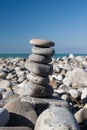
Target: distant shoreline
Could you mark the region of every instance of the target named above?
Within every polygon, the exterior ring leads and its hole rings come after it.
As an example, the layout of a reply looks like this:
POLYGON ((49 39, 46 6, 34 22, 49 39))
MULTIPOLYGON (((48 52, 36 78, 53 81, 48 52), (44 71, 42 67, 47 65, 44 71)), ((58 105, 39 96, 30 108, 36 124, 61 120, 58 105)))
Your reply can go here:
MULTIPOLYGON (((27 57, 31 54, 0 54, 0 58, 17 58, 15 57, 24 58, 29 58, 27 57)), ((68 57, 70 54, 68 53, 60 53, 56 54, 52 57, 56 58, 66 56, 68 57)), ((79 53, 77 54, 72 54, 75 56, 87 56, 87 54, 86 53, 82 54, 84 53, 80 54, 79 53)))

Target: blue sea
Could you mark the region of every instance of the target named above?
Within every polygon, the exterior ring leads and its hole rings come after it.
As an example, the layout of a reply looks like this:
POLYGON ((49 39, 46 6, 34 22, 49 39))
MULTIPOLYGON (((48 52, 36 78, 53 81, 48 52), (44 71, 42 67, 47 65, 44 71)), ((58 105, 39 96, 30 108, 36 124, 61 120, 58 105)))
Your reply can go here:
MULTIPOLYGON (((0 54, 0 58, 11 58, 9 57, 14 58, 18 57, 23 58, 28 58, 29 56, 29 54, 0 54)), ((65 56, 69 56, 69 54, 56 54, 52 57, 56 58, 65 56)), ((75 56, 87 56, 87 54, 72 54, 75 56)))

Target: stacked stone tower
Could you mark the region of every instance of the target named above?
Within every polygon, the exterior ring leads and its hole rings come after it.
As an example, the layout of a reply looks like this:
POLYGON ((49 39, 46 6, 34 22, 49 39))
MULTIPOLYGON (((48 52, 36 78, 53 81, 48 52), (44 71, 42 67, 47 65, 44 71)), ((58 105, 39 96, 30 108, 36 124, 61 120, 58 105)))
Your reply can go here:
POLYGON ((32 44, 33 45, 32 50, 32 54, 31 54, 26 62, 25 67, 26 65, 26 67, 30 72, 29 77, 28 75, 29 81, 29 88, 28 92, 29 96, 34 97, 43 97, 41 98, 51 97, 53 93, 53 89, 49 84, 49 75, 52 74, 53 70, 53 68, 51 64, 48 63, 50 63, 52 59, 51 56, 53 56, 55 52, 53 48, 51 47, 55 45, 54 42, 40 39, 32 39, 31 41, 30 39, 30 44, 32 44))

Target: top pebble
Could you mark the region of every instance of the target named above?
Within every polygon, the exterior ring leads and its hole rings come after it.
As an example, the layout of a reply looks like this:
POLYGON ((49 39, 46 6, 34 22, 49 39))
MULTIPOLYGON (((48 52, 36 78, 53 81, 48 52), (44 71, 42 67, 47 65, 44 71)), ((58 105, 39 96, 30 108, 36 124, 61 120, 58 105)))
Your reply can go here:
POLYGON ((30 42, 30 44, 37 46, 46 47, 55 46, 55 43, 51 41, 39 39, 31 39, 30 42))

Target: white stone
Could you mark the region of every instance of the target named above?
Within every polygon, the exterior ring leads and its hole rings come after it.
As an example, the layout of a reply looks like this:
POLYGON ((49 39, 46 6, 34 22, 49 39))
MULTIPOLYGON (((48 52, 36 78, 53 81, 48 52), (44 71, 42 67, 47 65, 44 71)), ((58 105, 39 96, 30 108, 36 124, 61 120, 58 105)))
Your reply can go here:
POLYGON ((74 55, 73 54, 69 54, 69 58, 73 59, 74 57, 74 55))
POLYGON ((87 87, 85 88, 84 89, 81 96, 81 100, 86 103, 87 103, 87 87))
POLYGON ((76 68, 70 72, 66 74, 66 77, 63 81, 64 85, 65 84, 67 83, 65 81, 73 83, 77 83, 84 86, 87 86, 87 71, 86 73, 83 69, 79 68, 76 68))
POLYGON ((81 92, 79 92, 79 91, 74 89, 70 89, 69 91, 70 95, 74 98, 77 98, 81 96, 81 92))

